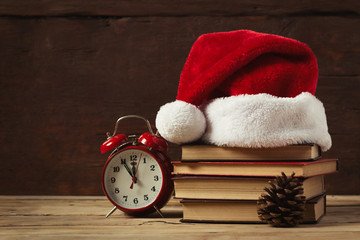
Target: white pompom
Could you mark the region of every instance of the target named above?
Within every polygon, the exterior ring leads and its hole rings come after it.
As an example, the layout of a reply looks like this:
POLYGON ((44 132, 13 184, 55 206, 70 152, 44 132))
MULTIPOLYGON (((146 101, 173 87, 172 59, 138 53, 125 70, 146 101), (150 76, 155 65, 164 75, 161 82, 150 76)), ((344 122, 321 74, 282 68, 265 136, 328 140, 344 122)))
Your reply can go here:
POLYGON ((204 116, 202 112, 195 106, 191 104, 187 103, 183 101, 176 100, 176 101, 163 105, 158 112, 156 118, 156 126, 159 132, 163 138, 170 142, 178 144, 187 143, 195 141, 201 138, 205 131, 206 127, 206 121, 204 116))

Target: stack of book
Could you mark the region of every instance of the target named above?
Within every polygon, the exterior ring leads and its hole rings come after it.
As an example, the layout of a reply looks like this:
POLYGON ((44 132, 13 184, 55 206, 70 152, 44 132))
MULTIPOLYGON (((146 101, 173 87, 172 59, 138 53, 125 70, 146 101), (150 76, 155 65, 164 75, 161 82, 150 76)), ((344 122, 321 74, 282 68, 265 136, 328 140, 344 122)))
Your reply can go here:
POLYGON ((182 160, 173 162, 174 172, 175 197, 180 199, 183 206, 183 222, 260 222, 257 213, 257 201, 263 192, 265 187, 269 186, 268 181, 272 180, 283 172, 289 176, 294 172, 296 177, 303 181, 304 194, 306 201, 303 223, 316 223, 325 213, 326 206, 325 197, 324 175, 336 172, 338 168, 338 159, 321 159, 321 150, 317 145, 313 144, 294 145, 276 148, 261 148, 257 149, 221 147, 206 145, 182 145, 182 160))

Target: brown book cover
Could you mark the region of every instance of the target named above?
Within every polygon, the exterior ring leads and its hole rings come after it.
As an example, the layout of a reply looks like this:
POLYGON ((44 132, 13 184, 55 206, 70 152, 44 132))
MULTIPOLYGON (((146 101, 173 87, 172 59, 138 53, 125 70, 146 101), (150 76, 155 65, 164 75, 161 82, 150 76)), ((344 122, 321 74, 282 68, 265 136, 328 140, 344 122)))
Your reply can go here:
POLYGON ((191 144, 189 145, 182 145, 182 161, 255 161, 311 161, 319 159, 321 156, 321 149, 318 145, 314 144, 291 145, 282 147, 268 148, 251 148, 229 147, 222 147, 211 145, 191 144))
MULTIPOLYGON (((256 200, 230 201, 229 200, 182 200, 181 203, 183 206, 183 215, 182 222, 228 223, 259 223, 261 222, 257 214, 257 205, 256 200)), ((326 214, 326 198, 325 194, 306 202, 305 207, 304 215, 302 223, 316 223, 326 214)))
MULTIPOLYGON (((175 189, 175 198, 186 199, 210 199, 217 200, 221 199, 226 200, 257 200, 264 191, 264 187, 269 187, 268 181, 272 180, 275 178, 236 177, 214 176, 195 176, 179 175, 173 177, 175 189)), ((325 193, 324 176, 314 176, 316 177, 304 178, 299 178, 303 183, 304 195, 306 199, 310 199, 325 193)))
POLYGON ((309 177, 333 173, 338 170, 338 159, 322 159, 317 161, 293 162, 218 162, 214 161, 208 162, 192 162, 174 161, 173 164, 174 167, 173 174, 178 175, 202 175, 225 176, 241 176, 274 177, 280 175, 283 171, 286 175, 290 175, 294 172, 296 177, 309 177))

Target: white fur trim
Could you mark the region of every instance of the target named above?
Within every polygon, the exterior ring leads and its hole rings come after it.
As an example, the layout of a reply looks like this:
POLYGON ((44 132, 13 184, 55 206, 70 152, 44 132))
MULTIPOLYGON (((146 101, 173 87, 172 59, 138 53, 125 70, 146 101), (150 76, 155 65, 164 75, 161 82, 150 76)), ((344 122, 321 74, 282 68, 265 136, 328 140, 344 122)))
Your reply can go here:
POLYGON ((171 142, 178 144, 190 142, 200 139, 204 132, 206 127, 206 121, 204 116, 202 112, 195 106, 186 102, 177 100, 173 102, 163 105, 158 112, 156 118, 156 126, 158 130, 162 137, 171 142))
POLYGON ((325 151, 331 147, 331 138, 328 132, 325 110, 322 103, 310 93, 304 92, 294 98, 279 98, 268 94, 246 95, 241 95, 215 99, 201 107, 207 119, 207 130, 203 137, 203 141, 220 146, 241 147, 250 147, 254 148, 265 147, 277 147, 291 144, 316 143, 325 151))

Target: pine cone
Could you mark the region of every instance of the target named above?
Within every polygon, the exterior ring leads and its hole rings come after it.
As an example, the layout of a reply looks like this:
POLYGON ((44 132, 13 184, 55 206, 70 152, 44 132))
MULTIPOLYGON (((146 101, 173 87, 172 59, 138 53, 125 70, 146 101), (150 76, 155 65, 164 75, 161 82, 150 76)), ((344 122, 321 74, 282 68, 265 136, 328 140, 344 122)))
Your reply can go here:
POLYGON ((277 176, 274 182, 270 181, 269 180, 270 188, 263 188, 267 193, 263 193, 257 202, 258 210, 257 210, 259 218, 263 221, 277 227, 292 227, 297 225, 302 219, 305 206, 305 197, 301 195, 303 194, 302 182, 298 178, 294 178, 295 172, 288 178, 282 171, 282 176, 277 176))

